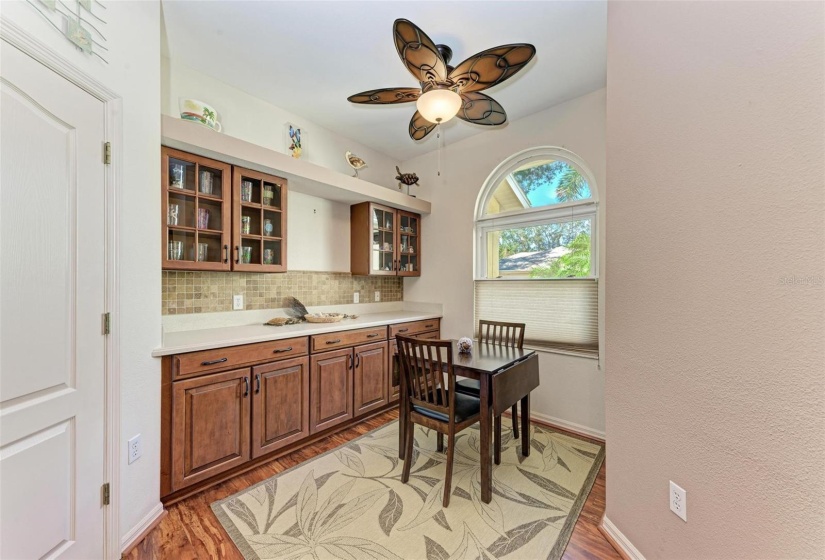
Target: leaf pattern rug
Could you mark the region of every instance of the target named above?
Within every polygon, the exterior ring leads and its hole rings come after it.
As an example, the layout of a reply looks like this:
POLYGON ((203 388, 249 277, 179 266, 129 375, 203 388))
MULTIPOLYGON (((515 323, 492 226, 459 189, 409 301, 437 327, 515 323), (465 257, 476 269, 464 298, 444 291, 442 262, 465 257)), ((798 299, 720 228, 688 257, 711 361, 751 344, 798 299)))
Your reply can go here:
POLYGON ((442 494, 447 454, 436 452, 436 432, 416 426, 412 471, 408 485, 400 482, 402 463, 398 458, 398 421, 393 422, 212 505, 213 511, 246 559, 412 559, 416 560, 513 559, 560 559, 604 458, 604 447, 539 426, 531 427, 531 457, 525 458, 517 452, 521 442, 512 438, 512 431, 504 428, 501 465, 493 465, 493 499, 489 505, 481 501, 478 424, 457 435, 450 507, 442 509, 442 494))

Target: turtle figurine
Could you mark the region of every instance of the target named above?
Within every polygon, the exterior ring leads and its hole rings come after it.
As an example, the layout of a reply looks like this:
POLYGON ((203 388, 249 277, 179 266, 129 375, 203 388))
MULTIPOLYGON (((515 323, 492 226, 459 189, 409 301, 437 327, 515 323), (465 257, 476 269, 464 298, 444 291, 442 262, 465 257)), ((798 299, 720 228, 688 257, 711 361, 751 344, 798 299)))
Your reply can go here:
POLYGON ((414 173, 402 173, 397 165, 396 168, 398 174, 395 179, 402 184, 407 186, 407 193, 410 197, 415 195, 410 195, 409 188, 412 185, 418 185, 419 177, 414 173))

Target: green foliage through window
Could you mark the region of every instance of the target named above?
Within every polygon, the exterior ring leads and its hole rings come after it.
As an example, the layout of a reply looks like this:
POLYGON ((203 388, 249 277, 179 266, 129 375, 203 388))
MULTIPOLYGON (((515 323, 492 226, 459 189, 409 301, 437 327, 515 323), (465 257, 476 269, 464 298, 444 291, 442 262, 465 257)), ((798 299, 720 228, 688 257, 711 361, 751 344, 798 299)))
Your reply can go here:
POLYGON ((557 278, 586 277, 591 274, 591 238, 589 233, 581 233, 567 246, 570 251, 566 254, 557 258, 548 265, 535 267, 530 272, 530 278, 557 278))

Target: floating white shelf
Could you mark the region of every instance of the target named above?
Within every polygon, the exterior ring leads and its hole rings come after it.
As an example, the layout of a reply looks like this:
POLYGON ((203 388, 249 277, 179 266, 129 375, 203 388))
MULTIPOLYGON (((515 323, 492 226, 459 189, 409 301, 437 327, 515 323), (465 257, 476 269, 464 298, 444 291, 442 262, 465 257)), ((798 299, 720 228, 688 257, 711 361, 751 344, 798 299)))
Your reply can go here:
POLYGON ((174 148, 217 160, 284 177, 288 180, 290 190, 342 203, 353 204, 368 201, 380 203, 396 208, 423 214, 431 214, 431 203, 318 165, 305 161, 295 159, 290 156, 210 129, 199 124, 162 114, 162 144, 174 148))

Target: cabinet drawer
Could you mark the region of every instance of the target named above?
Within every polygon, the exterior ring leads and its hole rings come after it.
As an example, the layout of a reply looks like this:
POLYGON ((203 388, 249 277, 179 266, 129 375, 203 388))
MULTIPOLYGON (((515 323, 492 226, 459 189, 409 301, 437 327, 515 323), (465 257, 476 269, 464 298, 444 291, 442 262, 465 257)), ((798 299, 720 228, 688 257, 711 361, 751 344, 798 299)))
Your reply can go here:
POLYGON ((221 370, 247 364, 304 355, 308 354, 308 341, 306 337, 301 337, 232 347, 175 355, 172 360, 173 372, 175 379, 179 379, 189 377, 207 372, 221 370))
POLYGON ((434 330, 439 330, 440 326, 440 319, 428 319, 430 320, 417 321, 390 325, 390 337, 394 339, 397 334, 404 336, 412 336, 418 333, 434 330))
POLYGON ((369 342, 378 342, 387 339, 387 327, 370 328, 338 332, 328 334, 316 335, 311 337, 311 344, 312 352, 314 353, 361 344, 369 342))

